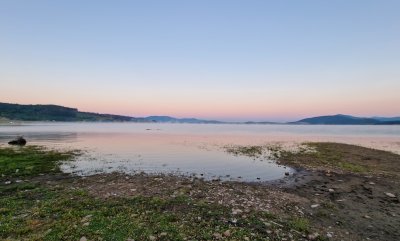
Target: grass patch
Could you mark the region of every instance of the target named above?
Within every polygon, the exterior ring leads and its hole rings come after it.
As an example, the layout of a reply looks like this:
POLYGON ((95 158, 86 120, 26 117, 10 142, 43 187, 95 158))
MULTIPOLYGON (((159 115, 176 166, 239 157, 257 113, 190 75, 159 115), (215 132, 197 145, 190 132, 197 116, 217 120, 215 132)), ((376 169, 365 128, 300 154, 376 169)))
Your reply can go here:
POLYGON ((400 168, 398 164, 400 161, 400 155, 389 152, 353 145, 338 143, 318 142, 316 143, 304 143, 305 146, 314 150, 315 151, 308 151, 292 152, 281 150, 279 160, 280 163, 297 167, 301 167, 323 169, 333 169, 355 173, 370 173, 399 176, 400 168))
POLYGON ((263 212, 252 212, 244 216, 233 215, 230 208, 215 204, 210 204, 193 200, 185 196, 164 199, 153 197, 111 198, 106 200, 93 197, 82 190, 75 190, 53 189, 38 187, 37 188, 24 190, 20 189, 11 195, 0 195, 0 239, 31 240, 79 240, 83 235, 89 240, 125 240, 129 239, 140 240, 149 240, 150 236, 154 236, 158 240, 212 240, 218 237, 224 237, 230 239, 242 240, 246 237, 252 240, 280 240, 290 234, 296 237, 302 237, 298 233, 289 231, 293 228, 304 233, 309 229, 307 221, 300 219, 292 223, 281 222, 279 226, 267 226, 265 222, 280 222, 269 213, 263 212), (266 233, 271 230, 279 229, 282 231, 266 233), (225 235, 228 229, 230 234, 225 235))
POLYGON ((34 176, 39 174, 50 173, 55 173, 59 172, 59 162, 66 161, 71 159, 79 153, 76 151, 68 151, 64 152, 53 150, 49 150, 43 147, 35 146, 27 146, 23 147, 8 147, 0 148, 0 175, 3 177, 13 177, 34 176))
POLYGON ((294 229, 301 232, 308 232, 310 228, 310 223, 308 219, 304 218, 295 218, 294 220, 290 222, 290 226, 294 229))
POLYGON ((264 148, 261 146, 229 146, 225 147, 226 152, 230 153, 234 155, 242 155, 252 157, 258 157, 262 155, 263 153, 264 148))

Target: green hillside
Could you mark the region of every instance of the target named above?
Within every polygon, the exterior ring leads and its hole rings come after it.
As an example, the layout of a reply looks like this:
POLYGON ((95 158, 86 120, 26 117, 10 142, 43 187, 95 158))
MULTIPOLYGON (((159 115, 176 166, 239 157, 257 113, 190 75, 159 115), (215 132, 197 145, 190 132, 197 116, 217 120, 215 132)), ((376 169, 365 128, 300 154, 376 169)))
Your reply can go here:
POLYGON ((79 109, 53 105, 22 105, 16 104, 0 103, 0 118, 5 118, 11 120, 34 121, 100 121, 105 122, 120 121, 118 122, 129 121, 138 122, 145 121, 141 118, 137 118, 126 116, 103 114, 92 113, 86 112, 81 112, 77 110, 79 109))

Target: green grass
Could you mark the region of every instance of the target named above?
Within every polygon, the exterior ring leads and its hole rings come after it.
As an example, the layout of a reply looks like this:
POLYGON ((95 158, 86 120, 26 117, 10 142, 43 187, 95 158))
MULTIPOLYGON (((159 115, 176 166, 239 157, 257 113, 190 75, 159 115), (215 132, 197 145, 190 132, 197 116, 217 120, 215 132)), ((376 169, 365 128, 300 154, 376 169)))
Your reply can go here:
POLYGON ((305 232, 309 231, 310 227, 310 223, 308 219, 304 218, 295 218, 294 220, 290 222, 291 227, 296 230, 301 232, 305 232))
POLYGON ((225 148, 226 152, 236 155, 242 155, 252 157, 258 157, 262 155, 263 153, 263 147, 261 146, 228 146, 226 147, 225 148))
MULTIPOLYGON (((90 196, 84 190, 75 190, 53 189, 38 187, 37 188, 24 190, 20 189, 14 193, 0 196, 0 239, 57 240, 79 240, 83 235, 89 240, 126 240, 130 238, 136 240, 149 240, 150 235, 158 238, 156 240, 213 240, 215 233, 223 235, 226 230, 230 230, 229 239, 243 240, 245 236, 253 240, 281 240, 283 233, 288 232, 293 229, 303 232, 308 232, 308 221, 301 219, 291 222, 280 221, 270 213, 264 212, 251 212, 244 217, 233 215, 230 208, 224 206, 197 201, 184 196, 167 199, 162 199, 155 197, 143 197, 123 198, 101 199, 90 196), (267 233, 268 230, 283 229, 280 233, 267 233), (279 223, 281 226, 267 226, 266 222, 279 223)), ((300 235, 293 231, 292 235, 300 235)))
POLYGON ((64 152, 53 150, 49 150, 42 147, 36 146, 25 146, 23 147, 8 147, 0 148, 0 175, 3 177, 19 177, 34 176, 40 174, 51 173, 55 173, 59 172, 59 162, 69 160, 79 153, 75 151, 70 151, 64 152))

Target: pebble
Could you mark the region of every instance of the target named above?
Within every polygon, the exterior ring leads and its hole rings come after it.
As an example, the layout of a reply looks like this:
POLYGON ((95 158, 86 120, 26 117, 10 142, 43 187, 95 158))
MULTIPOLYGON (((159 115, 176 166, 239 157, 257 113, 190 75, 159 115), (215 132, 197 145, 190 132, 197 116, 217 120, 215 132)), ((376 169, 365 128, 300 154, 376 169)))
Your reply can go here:
POLYGON ((333 189, 328 189, 329 192, 332 193, 336 190, 333 189))
POLYGON ((332 238, 333 237, 333 233, 332 232, 328 232, 326 236, 329 238, 332 238))
POLYGON ((80 241, 87 241, 87 238, 84 236, 80 238, 80 241))
POLYGON ((373 182, 369 182, 370 185, 375 185, 375 183, 373 182))
POLYGON ((156 237, 151 235, 149 236, 149 240, 153 241, 156 240, 156 237))
POLYGON ((3 182, 7 185, 11 184, 11 181, 10 181, 3 182))
POLYGON ((311 205, 311 208, 316 208, 320 206, 320 204, 315 204, 311 205))
POLYGON ((239 209, 232 209, 232 214, 235 215, 242 213, 243 211, 239 209))
POLYGON ((319 236, 319 234, 317 233, 312 233, 314 234, 309 234, 308 237, 309 240, 316 240, 319 236))
POLYGON ((394 198, 397 196, 391 193, 387 192, 386 193, 385 192, 386 196, 393 198, 394 198))
POLYGON ((218 233, 214 233, 213 236, 214 238, 218 239, 222 239, 222 235, 218 233))
POLYGON ((369 219, 371 219, 371 217, 367 215, 364 215, 364 218, 369 219))
POLYGON ((222 234, 226 237, 230 237, 231 235, 231 234, 230 230, 227 230, 222 234))

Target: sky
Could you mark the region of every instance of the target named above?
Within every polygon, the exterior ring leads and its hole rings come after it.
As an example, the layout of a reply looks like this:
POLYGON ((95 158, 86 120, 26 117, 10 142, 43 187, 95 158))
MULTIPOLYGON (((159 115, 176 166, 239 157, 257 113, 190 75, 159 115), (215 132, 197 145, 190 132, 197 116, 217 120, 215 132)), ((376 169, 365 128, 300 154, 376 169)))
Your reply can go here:
POLYGON ((144 1, 56 0, 0 0, 0 102, 27 104, 54 104, 77 108, 84 111, 135 116, 164 115, 234 121, 252 120, 289 121, 305 117, 343 113, 359 116, 400 116, 400 1, 338 0, 333 1, 313 0, 286 0, 282 1, 256 0, 203 0, 199 1, 175 0, 144 1))

